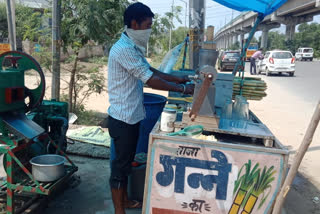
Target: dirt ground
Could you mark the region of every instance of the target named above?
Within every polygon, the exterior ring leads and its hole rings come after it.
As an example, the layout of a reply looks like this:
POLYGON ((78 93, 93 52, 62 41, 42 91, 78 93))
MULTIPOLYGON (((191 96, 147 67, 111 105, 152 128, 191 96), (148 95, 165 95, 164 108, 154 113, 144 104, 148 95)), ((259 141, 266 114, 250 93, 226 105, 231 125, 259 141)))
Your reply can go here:
MULTIPOLYGON (((264 77, 268 85, 268 96, 259 102, 253 101, 250 102, 250 108, 270 129, 279 140, 283 144, 291 150, 290 161, 291 162, 295 152, 298 148, 302 140, 315 107, 315 103, 309 103, 285 90, 279 85, 274 84, 264 77)), ((112 214, 112 208, 110 194, 108 187, 108 177, 110 170, 108 160, 86 158, 75 156, 71 157, 79 167, 78 174, 82 180, 78 187, 68 189, 58 197, 52 201, 44 213, 53 214, 57 213, 66 214, 112 214)), ((320 172, 319 168, 320 158, 320 128, 318 128, 311 146, 303 161, 293 185, 288 195, 285 206, 287 214, 305 214, 309 213, 320 214, 320 203, 314 202, 314 197, 320 197, 320 172)), ((107 91, 101 94, 91 96, 86 103, 86 109, 105 113, 109 105, 107 91)), ((49 97, 50 93, 50 88, 51 78, 49 74, 46 77, 48 89, 45 96, 49 97)), ((149 89, 145 89, 145 92, 149 92, 161 94, 166 96, 168 92, 156 91, 149 89)), ((107 75, 106 66, 102 71, 107 75)), ((141 213, 138 211, 132 211, 128 213, 141 213)))

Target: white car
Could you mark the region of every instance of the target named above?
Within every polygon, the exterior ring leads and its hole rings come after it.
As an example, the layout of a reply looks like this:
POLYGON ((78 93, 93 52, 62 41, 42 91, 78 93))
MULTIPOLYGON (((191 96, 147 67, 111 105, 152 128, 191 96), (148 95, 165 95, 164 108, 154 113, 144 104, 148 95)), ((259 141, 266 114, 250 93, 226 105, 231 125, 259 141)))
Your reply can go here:
POLYGON ((306 60, 307 62, 307 60, 312 61, 313 59, 313 48, 299 48, 296 53, 295 55, 296 59, 296 60, 300 60, 302 61, 306 60))
POLYGON ((295 59, 290 51, 274 50, 273 51, 269 51, 265 53, 264 58, 257 63, 257 69, 259 74, 263 72, 268 76, 273 73, 279 73, 277 74, 288 73, 290 77, 291 76, 294 76, 295 68, 295 59))

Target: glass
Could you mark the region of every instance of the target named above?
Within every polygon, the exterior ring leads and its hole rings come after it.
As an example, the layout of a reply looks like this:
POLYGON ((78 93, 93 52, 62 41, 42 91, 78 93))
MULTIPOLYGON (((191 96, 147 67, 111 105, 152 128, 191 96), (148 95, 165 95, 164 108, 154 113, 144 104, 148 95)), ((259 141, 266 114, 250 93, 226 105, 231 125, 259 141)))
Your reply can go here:
POLYGON ((292 58, 292 54, 289 52, 275 52, 277 53, 273 53, 272 56, 273 58, 278 59, 287 59, 291 58, 290 59, 292 58))
POLYGON ((223 129, 227 129, 228 128, 230 124, 230 120, 232 119, 233 103, 231 99, 226 99, 226 101, 223 107, 221 115, 219 124, 219 128, 223 129))
POLYGON ((231 126, 237 128, 246 128, 247 125, 246 125, 249 119, 249 104, 245 98, 243 96, 237 95, 235 98, 235 102, 233 107, 232 122, 231 126))

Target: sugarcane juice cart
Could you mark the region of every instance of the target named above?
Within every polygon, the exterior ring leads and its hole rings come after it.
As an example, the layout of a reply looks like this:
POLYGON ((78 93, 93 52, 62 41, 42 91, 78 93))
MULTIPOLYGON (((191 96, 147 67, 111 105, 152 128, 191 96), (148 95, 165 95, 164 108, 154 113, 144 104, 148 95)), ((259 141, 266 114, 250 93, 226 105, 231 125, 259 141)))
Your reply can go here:
MULTIPOLYGON (((236 69, 244 66, 244 61, 239 61, 232 75, 221 78, 213 66, 207 65, 200 67, 194 77, 195 81, 195 89, 191 111, 183 112, 182 121, 171 123, 175 128, 175 133, 162 132, 159 121, 155 126, 149 137, 148 159, 144 192, 143 214, 180 214, 203 213, 253 214, 271 213, 277 195, 285 178, 288 165, 288 151, 252 111, 248 110, 248 104, 243 93, 246 83, 243 72, 236 69), (239 96, 233 97, 235 81, 239 81, 239 96), (240 80, 235 78, 237 71, 241 74, 240 80)), ((245 58, 245 51, 258 25, 264 17, 281 6, 284 1, 272 1, 271 3, 251 0, 253 1, 217 1, 235 9, 242 10, 250 9, 259 12, 256 22, 243 49, 241 59, 245 58), (241 9, 241 5, 246 6, 241 9)))
POLYGON ((36 60, 30 56, 24 53, 15 51, 11 51, 0 54, 0 153, 3 158, 3 166, 6 172, 6 179, 1 182, 0 189, 1 194, 4 198, 0 197, 2 206, 7 214, 17 213, 21 213, 39 199, 39 195, 46 196, 51 195, 54 191, 63 186, 65 183, 78 169, 65 153, 66 147, 66 134, 68 127, 68 107, 67 103, 53 100, 47 101, 43 100, 45 92, 45 79, 44 74, 40 66, 36 60), (40 77, 28 87, 25 76, 29 71, 32 75, 40 77))

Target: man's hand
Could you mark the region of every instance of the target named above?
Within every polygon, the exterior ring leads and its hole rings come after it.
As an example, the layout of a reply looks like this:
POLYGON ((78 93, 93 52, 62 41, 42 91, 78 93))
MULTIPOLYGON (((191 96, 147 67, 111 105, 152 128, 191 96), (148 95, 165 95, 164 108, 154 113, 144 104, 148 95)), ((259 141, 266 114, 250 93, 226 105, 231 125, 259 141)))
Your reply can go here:
POLYGON ((193 95, 195 86, 194 84, 187 84, 186 83, 185 88, 184 94, 193 95))
POLYGON ((186 75, 182 76, 177 77, 177 83, 183 84, 191 81, 189 77, 186 75))

